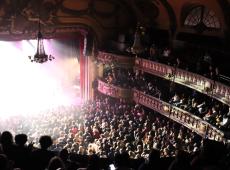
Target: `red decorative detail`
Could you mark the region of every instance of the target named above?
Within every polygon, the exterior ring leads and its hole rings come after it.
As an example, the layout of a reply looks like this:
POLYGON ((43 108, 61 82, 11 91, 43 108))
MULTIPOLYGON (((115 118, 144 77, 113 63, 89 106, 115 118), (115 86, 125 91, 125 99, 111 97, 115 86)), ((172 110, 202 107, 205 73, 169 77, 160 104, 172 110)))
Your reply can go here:
POLYGON ((130 57, 123 56, 119 55, 111 54, 112 53, 101 52, 101 50, 98 54, 97 59, 103 63, 118 63, 124 65, 134 65, 134 58, 130 57))

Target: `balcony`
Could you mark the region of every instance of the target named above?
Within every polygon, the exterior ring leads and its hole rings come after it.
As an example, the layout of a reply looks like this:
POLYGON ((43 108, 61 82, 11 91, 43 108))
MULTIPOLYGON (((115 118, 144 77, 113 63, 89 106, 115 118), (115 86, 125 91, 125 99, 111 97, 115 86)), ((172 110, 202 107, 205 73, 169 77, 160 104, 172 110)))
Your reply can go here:
POLYGON ((224 133, 219 130, 208 123, 209 122, 204 121, 200 118, 192 114, 177 107, 173 106, 154 97, 147 95, 142 92, 137 90, 133 90, 133 99, 135 102, 145 106, 156 111, 169 118, 177 122, 190 129, 198 134, 203 137, 205 137, 219 141, 223 139, 224 137, 224 133))
POLYGON ((111 97, 117 98, 121 98, 129 100, 132 99, 132 91, 131 89, 127 89, 116 86, 115 86, 111 84, 106 83, 101 80, 98 80, 98 91, 102 93, 103 94, 107 95, 111 97))
POLYGON ((133 67, 134 65, 135 59, 136 58, 127 56, 112 54, 113 53, 102 52, 100 50, 97 56, 97 59, 101 62, 105 64, 119 64, 120 67, 133 67))
POLYGON ((227 86, 219 82, 215 81, 212 80, 200 75, 193 73, 177 68, 163 64, 148 60, 139 58, 135 58, 135 68, 157 76, 160 77, 170 80, 188 87, 198 91, 216 99, 230 106, 230 87, 227 86))
POLYGON ((136 90, 126 89, 106 83, 101 80, 98 80, 98 91, 102 93, 111 97, 117 98, 121 98, 129 100, 133 100, 137 103, 138 103, 158 112, 163 115, 171 119, 192 130, 198 134, 203 137, 205 137, 219 141, 223 139, 224 137, 224 133, 210 124, 199 117, 196 116, 188 112, 177 107, 173 106, 168 103, 161 100, 152 96, 143 93, 143 92, 136 90))

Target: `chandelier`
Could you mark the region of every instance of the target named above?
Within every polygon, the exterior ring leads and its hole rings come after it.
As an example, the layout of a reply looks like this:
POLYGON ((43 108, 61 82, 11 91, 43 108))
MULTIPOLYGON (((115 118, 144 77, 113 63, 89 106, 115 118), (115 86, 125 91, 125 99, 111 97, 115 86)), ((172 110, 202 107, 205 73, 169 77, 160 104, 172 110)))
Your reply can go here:
POLYGON ((31 62, 41 63, 41 64, 46 62, 49 61, 53 61, 51 60, 55 59, 52 55, 48 55, 45 53, 43 41, 43 37, 41 32, 40 23, 40 18, 39 20, 38 28, 37 41, 37 50, 34 56, 30 57, 32 56, 28 56, 31 62))
POLYGON ((128 50, 127 51, 133 54, 136 54, 137 55, 146 51, 146 49, 142 44, 142 42, 141 37, 145 34, 144 27, 141 26, 140 23, 138 23, 136 29, 134 36, 134 41, 132 46, 128 48, 128 50))

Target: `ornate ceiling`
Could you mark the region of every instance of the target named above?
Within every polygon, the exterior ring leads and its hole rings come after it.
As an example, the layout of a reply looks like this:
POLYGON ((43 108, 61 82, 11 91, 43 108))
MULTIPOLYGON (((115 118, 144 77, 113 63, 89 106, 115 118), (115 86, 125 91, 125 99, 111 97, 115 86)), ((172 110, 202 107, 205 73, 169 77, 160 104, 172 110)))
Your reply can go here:
POLYGON ((128 21, 133 22, 133 13, 131 9, 127 8, 122 3, 115 0, 110 0, 106 1, 102 0, 0 0, 0 34, 1 38, 8 38, 19 39, 34 36, 38 27, 38 20, 40 15, 42 31, 46 36, 52 37, 58 33, 75 32, 79 32, 83 33, 83 34, 91 29, 96 32, 98 31, 102 31, 102 29, 112 29, 116 27, 124 27, 131 23, 125 22, 128 21))
MULTIPOLYGON (((131 27, 135 27, 137 21, 149 26, 156 24, 160 28, 174 32, 178 31, 181 25, 180 21, 181 9, 184 3, 192 2, 188 0, 113 0, 0 0, 0 39, 12 39, 14 40, 35 37, 38 27, 38 19, 40 15, 42 33, 47 38, 59 35, 65 35, 69 34, 74 35, 79 33, 83 34, 87 34, 87 32, 92 32, 98 39, 102 39, 108 35, 109 35, 127 30, 131 27)), ((228 13, 229 0, 194 0, 195 3, 208 3, 211 8, 215 7, 220 16, 219 17, 224 18, 222 25, 229 20, 228 13), (224 10, 221 12, 218 11, 224 10)))

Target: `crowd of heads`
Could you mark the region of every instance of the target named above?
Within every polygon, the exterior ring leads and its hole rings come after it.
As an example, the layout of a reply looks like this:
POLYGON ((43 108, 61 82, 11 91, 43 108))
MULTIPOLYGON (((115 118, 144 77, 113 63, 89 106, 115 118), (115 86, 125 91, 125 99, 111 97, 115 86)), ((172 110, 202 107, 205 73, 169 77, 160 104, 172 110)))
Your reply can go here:
MULTIPOLYGON (((169 158, 177 156, 179 150, 192 155, 200 151, 201 139, 198 135, 190 130, 159 114, 134 103, 128 103, 122 100, 118 100, 98 95, 95 100, 84 105, 76 107, 72 106, 66 107, 60 107, 39 115, 32 115, 25 118, 18 116, 1 122, 4 126, 1 133, 0 161, 7 162, 7 166, 10 167, 25 169, 42 169, 46 168, 51 169, 63 168, 68 166, 70 170, 75 168, 84 166, 76 155, 94 155, 93 157, 89 157, 95 161, 88 160, 86 166, 91 166, 97 169, 100 166, 95 163, 97 159, 102 158, 108 159, 111 163, 115 161, 115 166, 133 166, 128 164, 124 160, 134 159, 143 161, 148 158, 154 157, 154 159, 169 158), (10 120, 14 124, 9 124, 10 120), (3 131, 8 129, 10 131, 3 131)), ((148 164, 143 164, 143 166, 151 166, 148 164)), ((3 162, 0 166, 5 166, 3 162)))
MULTIPOLYGON (((22 147, 27 146, 26 152, 35 154, 32 158, 36 158, 36 148, 41 148, 43 151, 49 149, 56 152, 60 152, 63 148, 69 153, 73 153, 81 155, 91 155, 95 153, 104 158, 114 159, 116 154, 127 153, 129 157, 137 159, 142 158, 147 158, 150 152, 153 148, 159 150, 160 157, 170 157, 176 155, 176 150, 181 149, 191 152, 197 151, 201 141, 197 139, 197 135, 189 130, 155 113, 147 111, 139 105, 135 105, 120 101, 116 101, 108 98, 102 98, 98 97, 94 102, 90 102, 80 108, 70 107, 62 107, 40 115, 30 116, 25 118, 17 116, 13 121, 12 125, 5 119, 4 129, 8 129, 12 132, 4 131, 1 135, 1 152, 7 155, 8 159, 18 162, 14 155, 22 154, 17 147, 22 147), (12 134, 15 135, 14 140, 12 134)), ((50 153, 49 157, 53 156, 50 153)))

